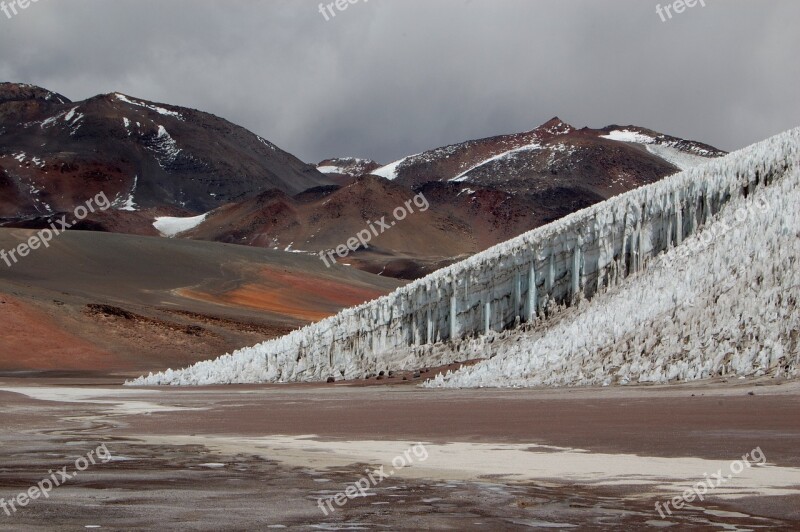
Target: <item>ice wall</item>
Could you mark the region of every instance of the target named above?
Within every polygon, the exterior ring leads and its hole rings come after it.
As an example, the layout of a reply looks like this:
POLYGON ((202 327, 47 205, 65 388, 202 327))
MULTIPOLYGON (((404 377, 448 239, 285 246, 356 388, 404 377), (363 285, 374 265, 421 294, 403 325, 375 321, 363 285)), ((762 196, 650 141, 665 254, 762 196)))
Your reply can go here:
POLYGON ((604 202, 497 246, 401 288, 391 294, 293 332, 289 335, 178 371, 172 370, 133 381, 135 385, 196 385, 220 383, 282 382, 325 380, 328 376, 352 378, 383 370, 397 370, 445 362, 459 353, 442 349, 442 358, 431 357, 434 345, 499 331, 524 323, 533 324, 550 319, 562 309, 614 286, 630 275, 647 268, 652 259, 693 234, 733 199, 746 197, 757 188, 770 185, 797 165, 800 128, 780 135, 746 149, 604 202))
POLYGON ((653 258, 645 271, 628 279, 623 285, 576 308, 546 327, 513 329, 497 335, 430 347, 428 357, 453 357, 452 351, 479 352, 488 360, 427 381, 424 386, 449 388, 567 386, 681 382, 718 377, 772 377, 795 378, 800 376, 800 214, 800 168, 796 168, 772 186, 756 188, 748 197, 734 200, 699 233, 687 237, 683 244, 653 258))

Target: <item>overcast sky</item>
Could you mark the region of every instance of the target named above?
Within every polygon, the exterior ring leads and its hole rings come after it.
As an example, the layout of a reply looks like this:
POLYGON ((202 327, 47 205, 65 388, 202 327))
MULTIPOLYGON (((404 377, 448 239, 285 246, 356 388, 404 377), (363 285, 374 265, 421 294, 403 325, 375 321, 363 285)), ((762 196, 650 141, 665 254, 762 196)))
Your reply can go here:
POLYGON ((656 0, 360 0, 328 22, 318 10, 319 0, 40 0, 9 20, 0 12, 0 80, 37 84, 76 100, 116 90, 150 100, 196 108, 218 114, 265 137, 310 163, 332 156, 360 156, 386 162, 433 147, 491 135, 529 130, 556 115, 577 127, 634 124, 733 150, 800 124, 800 30, 800 0, 708 0, 664 23, 656 12, 656 0))

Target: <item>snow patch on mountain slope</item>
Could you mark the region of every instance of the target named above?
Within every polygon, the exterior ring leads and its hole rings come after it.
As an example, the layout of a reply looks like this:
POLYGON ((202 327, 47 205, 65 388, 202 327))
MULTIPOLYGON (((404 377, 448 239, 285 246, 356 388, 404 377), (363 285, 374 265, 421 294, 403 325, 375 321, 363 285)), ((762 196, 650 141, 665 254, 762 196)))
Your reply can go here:
POLYGON ((70 110, 64 117, 64 122, 68 122, 72 121, 77 109, 77 107, 75 107, 70 110))
POLYGON ((378 164, 371 160, 352 157, 343 157, 324 161, 317 166, 318 171, 325 174, 336 174, 356 177, 370 172, 370 168, 374 168, 378 164))
POLYGON ((673 147, 656 144, 649 144, 644 147, 651 153, 672 164, 682 170, 686 170, 708 162, 709 158, 685 152, 673 147))
MULTIPOLYGON (((538 138, 537 131, 524 134, 507 136, 503 138, 474 140, 458 144, 454 144, 406 157, 371 172, 374 175, 391 180, 397 179, 401 167, 419 164, 428 164, 447 159, 459 153, 464 153, 489 140, 497 141, 496 155, 501 155, 519 148, 523 148, 535 142, 538 138), (527 142, 522 147, 520 142, 527 142)), ((460 174, 475 168, 475 165, 469 166, 463 163, 460 174)), ((476 166, 482 166, 487 160, 479 161, 476 166)))
POLYGON ((376 170, 370 173, 391 180, 396 179, 403 167, 446 160, 458 154, 467 154, 472 150, 486 145, 491 144, 490 152, 487 157, 476 161, 470 157, 462 157, 459 169, 449 176, 443 176, 443 180, 454 182, 460 182, 468 180, 469 174, 480 169, 486 170, 493 165, 505 165, 512 162, 517 163, 513 160, 526 153, 547 149, 558 151, 564 148, 563 144, 546 145, 542 144, 548 136, 559 137, 575 131, 573 127, 559 120, 546 127, 541 127, 529 132, 464 142, 459 144, 453 144, 404 158, 376 170))
POLYGON ((606 135, 601 136, 601 138, 623 142, 643 144, 648 144, 656 141, 654 138, 638 132, 625 130, 615 130, 606 135))
POLYGON ((406 157, 376 170, 372 174, 392 180, 397 178, 402 167, 420 164, 429 164, 445 160, 460 154, 467 154, 472 150, 490 144, 493 155, 479 161, 475 161, 468 157, 463 157, 458 170, 458 175, 442 177, 450 181, 462 181, 467 173, 480 167, 512 157, 522 152, 542 148, 539 144, 547 134, 556 137, 575 131, 573 127, 559 120, 552 120, 547 127, 541 127, 529 132, 468 141, 449 145, 406 157))
POLYGON ((120 101, 127 104, 148 109, 164 116, 175 118, 179 120, 184 121, 183 117, 180 113, 166 109, 165 108, 150 104, 130 98, 120 93, 115 93, 115 98, 120 101))
POLYGON ((177 143, 168 132, 164 126, 158 125, 157 131, 155 137, 147 139, 148 141, 147 148, 154 153, 156 160, 163 169, 174 163, 182 151, 178 146, 177 143))
POLYGON ((136 175, 131 190, 126 198, 123 199, 119 197, 115 199, 112 205, 118 210, 125 211, 134 212, 138 210, 134 197, 138 184, 138 175, 136 175))
POLYGON ((544 149, 544 146, 538 142, 536 142, 504 152, 489 158, 481 162, 448 181, 459 182, 467 180, 471 172, 494 163, 514 158, 522 153, 544 149))
POLYGON ((159 231, 162 236, 172 238, 195 228, 205 221, 209 213, 193 217, 157 217, 152 225, 159 231))
POLYGON ((342 167, 336 166, 320 166, 316 168, 319 172, 327 174, 344 174, 346 170, 342 167))
POLYGON ((73 118, 75 113, 78 108, 75 107, 67 111, 63 111, 53 116, 42 121, 40 125, 40 129, 46 129, 51 126, 55 125, 55 124, 60 118, 64 118, 66 123, 73 118))
POLYGON ((269 148, 274 151, 278 150, 277 146, 270 142, 260 136, 257 136, 258 141, 269 148))
POLYGON ((395 180, 398 176, 398 170, 401 165, 406 162, 408 158, 404 158, 377 169, 371 172, 371 174, 390 180, 395 180))
POLYGON ((776 375, 793 377, 800 374, 800 350, 797 343, 800 330, 800 210, 800 169, 796 168, 775 186, 758 189, 752 196, 729 203, 715 222, 654 261, 647 270, 606 294, 596 298, 543 332, 510 333, 506 337, 484 345, 485 351, 475 356, 493 357, 485 362, 427 382, 427 387, 513 387, 595 385, 689 381, 721 375, 750 376, 776 375))
POLYGON ((703 164, 718 156, 694 142, 682 141, 664 136, 654 137, 640 132, 628 130, 613 130, 609 134, 600 136, 603 138, 620 142, 632 143, 644 145, 648 152, 668 162, 683 171, 703 164))

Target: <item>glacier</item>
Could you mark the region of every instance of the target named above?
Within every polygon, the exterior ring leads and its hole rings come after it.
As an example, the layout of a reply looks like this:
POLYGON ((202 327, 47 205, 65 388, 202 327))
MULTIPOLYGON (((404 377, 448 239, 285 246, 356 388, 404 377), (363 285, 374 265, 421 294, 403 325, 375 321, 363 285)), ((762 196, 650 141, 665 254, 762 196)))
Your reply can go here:
POLYGON ((734 153, 616 197, 501 244, 379 298, 278 338, 181 370, 169 370, 130 381, 128 385, 200 385, 246 383, 319 381, 328 378, 357 378, 383 370, 405 370, 478 358, 492 358, 461 372, 438 377, 430 386, 518 386, 663 382, 722 374, 754 375, 769 372, 796 373, 797 331, 795 300, 797 282, 796 206, 800 129, 795 129, 734 153), (748 213, 744 224, 733 223, 740 212, 748 213))

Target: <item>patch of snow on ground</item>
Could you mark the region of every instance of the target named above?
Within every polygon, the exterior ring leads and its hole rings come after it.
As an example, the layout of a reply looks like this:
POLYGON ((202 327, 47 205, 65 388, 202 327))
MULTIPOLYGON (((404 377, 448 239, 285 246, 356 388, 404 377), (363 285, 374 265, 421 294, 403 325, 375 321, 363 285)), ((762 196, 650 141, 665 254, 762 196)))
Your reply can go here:
POLYGON ((616 141, 641 144, 652 154, 668 162, 683 171, 706 163, 717 156, 706 149, 694 143, 672 140, 663 137, 655 138, 638 132, 623 130, 615 130, 608 134, 600 137, 616 141), (684 149, 677 147, 681 145, 684 149))
POLYGON ((451 182, 459 182, 467 180, 469 178, 469 174, 473 171, 495 162, 514 157, 523 152, 539 150, 545 148, 539 143, 534 141, 534 143, 507 151, 494 156, 481 162, 455 177, 450 179, 451 182))
POLYGON ((67 113, 64 117, 64 121, 68 123, 71 122, 76 113, 77 107, 75 107, 68 111, 67 113))
POLYGON ((319 172, 327 174, 344 174, 346 170, 344 168, 336 166, 322 166, 317 168, 319 172))
POLYGON ((136 106, 145 108, 165 116, 176 118, 182 121, 184 120, 183 116, 180 113, 173 111, 154 105, 131 99, 124 95, 119 93, 115 94, 116 99, 125 103, 136 106))
POLYGON ((682 170, 686 170, 709 162, 709 158, 684 152, 676 148, 657 144, 649 144, 645 146, 649 152, 672 164, 682 170))
POLYGON ((176 142, 170 135, 164 126, 158 125, 156 137, 149 147, 155 154, 159 165, 163 168, 175 161, 182 150, 178 147, 176 142))
POLYGON ((65 122, 69 122, 74 116, 74 114, 77 109, 77 106, 68 111, 63 111, 52 117, 46 119, 41 122, 40 127, 42 129, 46 129, 50 126, 54 125, 61 117, 65 118, 65 122), (65 117, 69 116, 69 118, 65 117))
POLYGON ((276 146, 270 142, 263 138, 257 135, 257 139, 263 144, 271 149, 271 150, 276 151, 278 150, 277 146, 276 146))
POLYGON ((372 171, 371 174, 391 180, 395 180, 398 176, 398 172, 399 166, 405 162, 406 158, 394 162, 390 164, 372 171))
POLYGON ((209 213, 193 217, 157 217, 153 225, 159 232, 162 236, 171 238, 191 230, 197 227, 205 221, 209 213))
POLYGON ((601 138, 622 142, 645 144, 649 144, 655 142, 655 138, 637 132, 624 130, 615 130, 606 135, 601 136, 601 138))
POLYGON ((138 210, 134 200, 134 196, 138 183, 138 175, 136 175, 134 181, 132 188, 127 198, 124 200, 119 199, 115 200, 114 205, 118 210, 125 211, 129 211, 133 212, 138 210))

